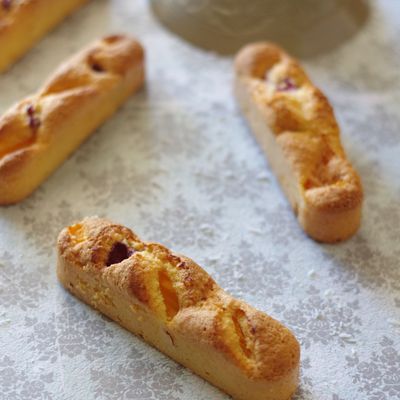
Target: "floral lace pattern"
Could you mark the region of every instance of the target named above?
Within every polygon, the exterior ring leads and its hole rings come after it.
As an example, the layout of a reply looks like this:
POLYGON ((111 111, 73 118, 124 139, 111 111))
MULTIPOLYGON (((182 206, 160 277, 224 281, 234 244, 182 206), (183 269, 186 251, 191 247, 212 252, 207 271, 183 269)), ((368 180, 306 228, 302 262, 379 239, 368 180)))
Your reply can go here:
POLYGON ((362 226, 356 237, 339 245, 321 245, 307 238, 301 230, 264 157, 245 124, 232 95, 232 60, 193 48, 159 26, 144 0, 133 1, 94 1, 55 30, 8 73, 0 76, 0 111, 37 88, 60 61, 106 31, 124 30, 140 38, 147 50, 148 75, 147 88, 131 99, 24 203, 0 209, 0 397, 6 399, 140 399, 199 400, 229 398, 64 291, 55 277, 55 239, 61 228, 87 215, 106 216, 135 230, 143 239, 158 241, 196 260, 228 291, 282 321, 294 331, 302 345, 302 378, 295 400, 386 400, 400 398, 400 245, 400 143, 399 138, 400 68, 400 5, 390 0, 371 2, 371 17, 361 32, 333 52, 303 62, 306 69, 331 100, 343 131, 342 137, 349 157, 362 178, 366 194, 362 226))

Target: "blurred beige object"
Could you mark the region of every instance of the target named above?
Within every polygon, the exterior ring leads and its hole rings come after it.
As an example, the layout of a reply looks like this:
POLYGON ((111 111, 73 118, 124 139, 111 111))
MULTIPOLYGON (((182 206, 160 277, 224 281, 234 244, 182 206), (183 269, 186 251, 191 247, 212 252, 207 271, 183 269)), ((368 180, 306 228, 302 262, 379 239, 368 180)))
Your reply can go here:
POLYGON ((364 0, 246 0, 151 0, 152 10, 164 25, 173 32, 200 47, 226 54, 235 52, 246 43, 259 40, 272 40, 280 44, 296 55, 307 56, 328 51, 353 36, 366 21, 368 14, 368 8, 364 0))

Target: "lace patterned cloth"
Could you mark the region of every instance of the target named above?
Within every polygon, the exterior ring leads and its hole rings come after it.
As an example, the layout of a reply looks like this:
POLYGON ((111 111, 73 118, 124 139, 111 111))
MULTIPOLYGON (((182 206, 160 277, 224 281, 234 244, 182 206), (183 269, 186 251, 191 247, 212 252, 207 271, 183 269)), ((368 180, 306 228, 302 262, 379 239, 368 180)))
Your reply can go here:
POLYGON ((147 49, 148 88, 134 97, 25 202, 0 210, 0 394, 1 399, 127 399, 192 400, 224 399, 228 397, 65 292, 55 277, 55 238, 62 227, 86 215, 106 216, 134 229, 142 238, 160 242, 196 260, 229 292, 284 322, 295 332, 302 345, 302 379, 296 400, 400 399, 400 114, 400 2, 389 0, 371 2, 371 15, 366 25, 355 37, 334 51, 302 63, 314 81, 323 89, 335 107, 347 153, 362 177, 366 197, 361 231, 348 242, 330 246, 315 243, 303 234, 265 159, 239 113, 231 93, 232 61, 191 47, 159 26, 144 1, 99 1, 91 3, 48 36, 8 73, 0 76, 0 111, 37 88, 61 60, 104 32, 127 31, 139 37, 147 49))

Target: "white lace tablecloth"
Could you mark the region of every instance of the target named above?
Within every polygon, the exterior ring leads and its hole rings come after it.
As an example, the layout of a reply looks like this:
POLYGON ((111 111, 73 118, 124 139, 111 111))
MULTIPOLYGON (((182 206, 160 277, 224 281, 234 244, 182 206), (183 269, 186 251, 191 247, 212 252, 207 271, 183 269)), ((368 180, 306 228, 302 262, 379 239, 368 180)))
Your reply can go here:
POLYGON ((0 77, 0 111, 36 89, 62 59, 105 32, 126 31, 140 38, 147 50, 148 88, 135 96, 25 202, 0 210, 0 399, 191 399, 195 400, 224 399, 228 397, 67 293, 59 286, 55 274, 55 238, 62 227, 86 215, 102 215, 133 228, 143 239, 158 241, 196 260, 228 291, 286 323, 302 343, 302 379, 296 400, 400 399, 400 43, 400 2, 396 0, 373 1, 369 21, 358 34, 333 52, 304 61, 307 71, 333 102, 343 133, 343 141, 352 162, 361 175, 365 190, 365 205, 361 230, 353 239, 338 245, 320 245, 303 235, 263 155, 240 116, 231 93, 232 75, 231 59, 207 53, 188 45, 162 28, 152 16, 145 1, 96 1, 91 3, 48 36, 8 73, 0 77))

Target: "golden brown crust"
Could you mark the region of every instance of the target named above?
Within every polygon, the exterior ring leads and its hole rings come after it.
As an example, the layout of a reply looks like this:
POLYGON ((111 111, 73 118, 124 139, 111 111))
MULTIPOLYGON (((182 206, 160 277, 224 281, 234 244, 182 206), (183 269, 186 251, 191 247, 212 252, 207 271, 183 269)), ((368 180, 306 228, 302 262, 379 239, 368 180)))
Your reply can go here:
MULTIPOLYGON (((113 302, 113 293, 119 293, 130 303, 135 311, 144 309, 148 316, 153 316, 158 319, 171 338, 184 337, 187 342, 195 342, 205 346, 236 368, 247 382, 274 384, 282 385, 285 379, 288 379, 284 398, 277 391, 276 397, 264 393, 262 397, 247 397, 253 399, 288 399, 288 394, 293 392, 297 384, 297 374, 299 363, 299 344, 291 332, 277 321, 243 302, 233 298, 221 289, 205 271, 190 259, 173 253, 159 244, 142 242, 130 229, 93 216, 63 230, 58 237, 59 267, 59 276, 63 284, 72 291, 70 285, 73 279, 65 279, 66 273, 61 271, 77 268, 78 271, 83 271, 96 282, 95 292, 102 287, 108 293, 109 301, 113 302), (110 258, 118 262, 110 264, 110 258)), ((87 294, 75 293, 93 305, 87 294)), ((219 381, 218 386, 229 392, 229 386, 225 387, 219 381)), ((189 361, 185 360, 185 365, 193 368, 189 361)), ((179 356, 171 356, 179 361, 179 356)), ((101 311, 102 306, 97 304, 101 311)))
POLYGON ((97 41, 62 65, 36 94, 25 99, 11 108, 0 119, 0 204, 7 204, 19 201, 31 193, 75 148, 122 104, 128 96, 142 85, 144 78, 144 50, 136 40, 120 35, 112 35, 97 41), (31 169, 29 178, 26 176, 28 167, 31 169))
POLYGON ((340 141, 339 128, 331 106, 322 92, 313 85, 297 61, 275 45, 268 43, 255 43, 247 46, 239 52, 235 60, 236 80, 236 92, 240 103, 253 128, 254 133, 262 144, 278 176, 286 192, 291 193, 290 200, 306 232, 315 239, 330 242, 346 239, 357 230, 360 222, 361 208, 363 196, 360 179, 347 159, 340 141), (324 222, 317 218, 325 213, 331 215, 330 222, 322 231, 318 225, 324 222), (282 179, 283 171, 282 163, 287 164, 290 172, 282 179), (272 154, 276 149, 281 155, 280 160, 272 154), (270 131, 274 138, 266 139, 270 131), (312 215, 312 220, 304 220, 312 215))
POLYGON ((4 71, 17 60, 50 30, 66 17, 89 0, 0 0, 0 47, 2 51, 0 53, 0 72, 4 71))

